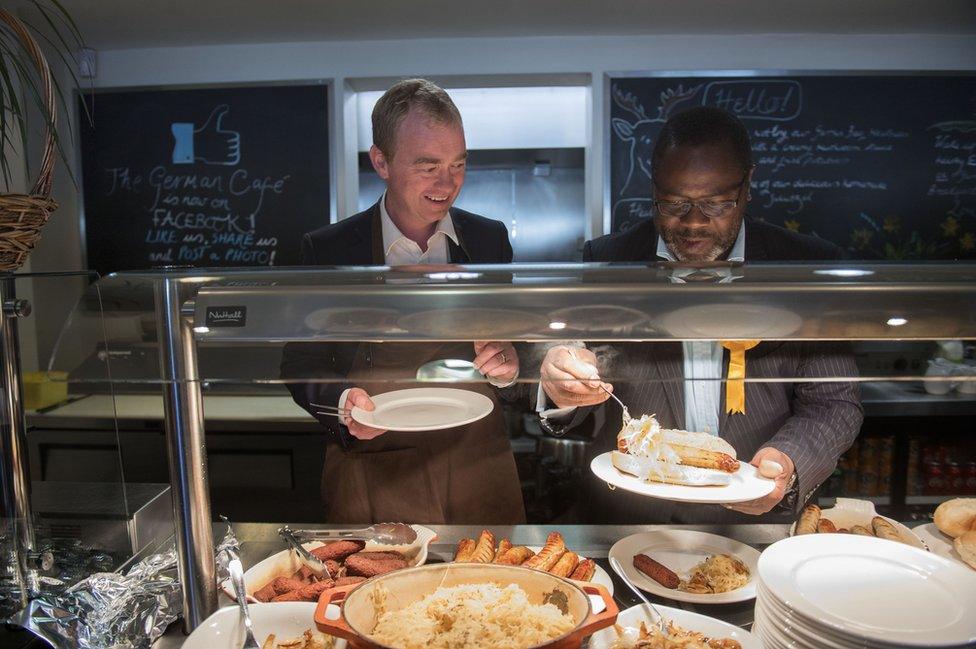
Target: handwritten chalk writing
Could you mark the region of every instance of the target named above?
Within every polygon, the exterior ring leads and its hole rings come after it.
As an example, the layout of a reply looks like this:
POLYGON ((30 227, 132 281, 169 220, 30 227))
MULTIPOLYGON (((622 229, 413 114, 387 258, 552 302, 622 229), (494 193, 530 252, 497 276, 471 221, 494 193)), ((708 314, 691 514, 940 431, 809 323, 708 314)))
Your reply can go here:
POLYGON ((976 141, 961 141, 954 136, 945 134, 936 135, 934 145, 936 149, 958 150, 970 152, 976 151, 976 141))
POLYGON ((199 261, 203 257, 206 247, 204 246, 198 246, 193 248, 186 246, 180 246, 177 257, 178 261, 186 261, 190 262, 199 261))
POLYGON ((838 166, 849 165, 852 160, 848 157, 838 157, 814 155, 810 153, 806 153, 799 156, 780 156, 772 170, 772 173, 777 173, 788 167, 795 166, 799 167, 816 166, 838 166))
POLYGON ((250 246, 254 245, 254 238, 252 233, 214 233, 210 240, 210 244, 226 244, 238 246, 250 246))
POLYGON ((970 187, 948 186, 942 187, 932 184, 928 190, 927 195, 932 196, 946 196, 951 197, 976 196, 976 186, 970 187))
POLYGON ((204 243, 204 236, 201 232, 196 234, 188 234, 183 236, 182 243, 204 243))
POLYGON ((145 243, 171 244, 177 243, 177 234, 171 231, 149 230, 146 235, 145 243))
POLYGON ((149 252, 149 262, 157 264, 166 264, 174 262, 172 249, 168 249, 164 252, 149 252))
POLYGON ((278 241, 277 237, 270 237, 268 238, 262 238, 257 241, 256 245, 260 247, 273 247, 278 245, 278 241))
POLYGON ((217 231, 225 231, 246 232, 239 224, 240 216, 235 214, 216 215, 200 213, 174 212, 164 208, 159 208, 153 211, 152 225, 159 227, 170 227, 178 229, 199 229, 217 231))
POLYGON ((143 179, 141 175, 132 176, 128 167, 116 167, 105 170, 110 174, 111 180, 111 185, 107 195, 113 195, 117 189, 121 189, 133 192, 138 191, 142 183, 143 179))
POLYGON ((711 82, 706 88, 702 100, 703 105, 717 107, 734 113, 741 119, 758 119, 778 121, 788 121, 797 117, 800 113, 802 105, 802 88, 796 80, 731 80, 711 82))
POLYGON ((250 250, 240 250, 230 249, 225 251, 224 260, 236 263, 246 263, 267 265, 272 259, 272 253, 268 251, 250 250))
POLYGON ((285 181, 290 177, 290 173, 278 179, 273 179, 269 177, 258 179, 248 179, 248 172, 244 169, 236 169, 230 177, 230 193, 236 196, 241 196, 250 193, 257 192, 258 196, 257 205, 252 214, 259 212, 263 203, 265 194, 269 190, 277 194, 281 194, 284 190, 285 181))

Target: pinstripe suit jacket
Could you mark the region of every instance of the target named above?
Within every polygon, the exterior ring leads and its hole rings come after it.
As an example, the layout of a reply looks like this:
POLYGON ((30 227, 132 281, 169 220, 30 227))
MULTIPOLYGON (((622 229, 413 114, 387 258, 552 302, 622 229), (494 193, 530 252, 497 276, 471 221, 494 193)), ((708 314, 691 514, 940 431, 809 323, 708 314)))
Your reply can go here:
MULTIPOLYGON (((787 454, 795 462, 801 506, 832 473, 839 458, 855 441, 864 415, 856 382, 806 382, 788 381, 746 384, 746 414, 727 415, 723 388, 719 428, 721 437, 731 443, 742 461, 748 462, 759 448, 771 446, 787 454)), ((664 428, 684 428, 683 352, 681 343, 634 344, 615 345, 610 366, 612 375, 633 378, 615 383, 615 392, 633 413, 655 413, 664 428)), ((747 376, 756 378, 809 379, 856 376, 857 368, 846 346, 834 343, 765 342, 746 352, 747 376)), ((718 523, 757 522, 756 517, 727 510, 719 506, 678 504, 616 491, 611 494, 604 483, 594 480, 595 485, 588 493, 586 519, 601 522, 651 523, 656 522, 718 523)), ((746 261, 840 258, 840 250, 826 242, 799 235, 765 223, 746 220, 746 261)), ((645 224, 625 233, 602 238, 586 245, 585 259, 596 261, 633 261, 653 259, 657 239, 652 227, 645 224)), ((614 448, 621 421, 620 407, 612 400, 600 407, 577 413, 573 423, 582 423, 585 416, 595 431, 592 455, 614 448)), ((792 517, 792 513, 774 511, 762 517, 772 522, 792 517)), ((728 351, 723 352, 723 376, 727 373, 728 351)))

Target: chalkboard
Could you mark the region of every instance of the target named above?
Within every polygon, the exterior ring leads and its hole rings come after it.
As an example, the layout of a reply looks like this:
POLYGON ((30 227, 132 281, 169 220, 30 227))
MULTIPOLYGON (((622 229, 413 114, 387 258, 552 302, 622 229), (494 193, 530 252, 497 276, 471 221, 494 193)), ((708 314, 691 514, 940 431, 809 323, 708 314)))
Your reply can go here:
POLYGON ((756 164, 748 214, 800 232, 817 235, 844 247, 856 258, 921 259, 976 258, 976 75, 822 75, 771 77, 698 76, 620 77, 610 79, 608 123, 611 230, 619 231, 652 216, 650 158, 661 127, 668 117, 699 104, 718 107, 734 112, 749 129, 756 164))
POLYGON ((212 267, 289 265, 300 263, 300 235, 330 222, 330 187, 327 85, 294 85, 139 91, 104 91, 79 98, 89 104, 92 125, 82 113, 81 124, 82 169, 88 266, 101 273, 173 265, 212 267))

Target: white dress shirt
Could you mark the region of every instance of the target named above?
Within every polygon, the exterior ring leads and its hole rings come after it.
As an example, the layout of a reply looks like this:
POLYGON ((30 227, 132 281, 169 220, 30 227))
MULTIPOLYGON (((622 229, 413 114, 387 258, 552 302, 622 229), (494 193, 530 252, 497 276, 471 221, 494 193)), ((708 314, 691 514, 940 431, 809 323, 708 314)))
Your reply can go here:
MULTIPOLYGON (((721 401, 723 348, 718 341, 683 341, 683 358, 685 429, 694 432, 703 432, 718 435, 721 401)), ((744 250, 745 230, 743 222, 727 261, 744 261, 744 250)), ((658 257, 668 261, 677 262, 663 241, 659 236, 656 253, 658 257)), ((681 273, 675 273, 670 280, 676 283, 685 283, 681 273)), ((719 283, 731 282, 733 278, 730 272, 719 283)))
POLYGON ((385 263, 390 266, 418 264, 444 264, 449 263, 449 252, 448 237, 458 245, 458 240, 450 213, 439 221, 433 234, 428 238, 426 251, 422 251, 417 243, 403 234, 391 219, 385 205, 386 197, 385 192, 380 201, 380 209, 385 263))

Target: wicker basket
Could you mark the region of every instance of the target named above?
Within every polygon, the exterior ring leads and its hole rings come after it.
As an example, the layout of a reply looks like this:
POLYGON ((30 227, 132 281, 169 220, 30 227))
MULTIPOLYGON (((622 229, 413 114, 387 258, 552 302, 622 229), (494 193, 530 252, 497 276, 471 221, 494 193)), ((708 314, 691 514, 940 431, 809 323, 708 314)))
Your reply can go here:
POLYGON ((51 213, 57 208, 57 203, 50 198, 55 157, 55 140, 56 104, 49 66, 39 47, 22 22, 5 10, 0 9, 0 18, 16 35, 34 62, 43 91, 49 121, 46 130, 45 143, 39 175, 29 194, 0 194, 0 271, 16 271, 25 263, 51 213))

